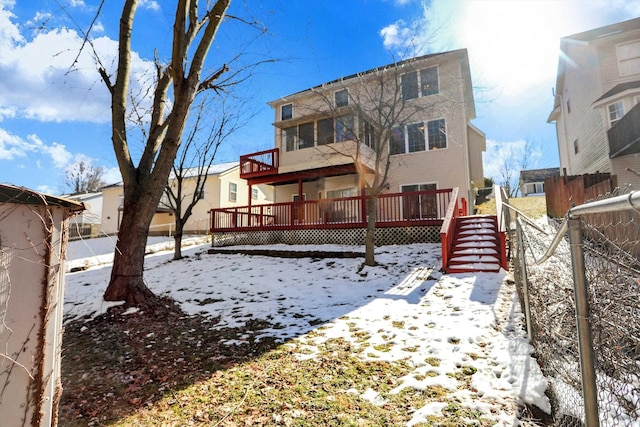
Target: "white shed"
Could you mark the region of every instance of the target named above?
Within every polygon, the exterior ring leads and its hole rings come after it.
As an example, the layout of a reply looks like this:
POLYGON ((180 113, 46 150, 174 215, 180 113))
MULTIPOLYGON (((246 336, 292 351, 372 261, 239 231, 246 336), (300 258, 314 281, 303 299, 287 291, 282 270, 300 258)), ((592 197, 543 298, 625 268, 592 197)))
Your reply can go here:
POLYGON ((68 235, 68 219, 85 208, 82 203, 42 194, 25 188, 0 184, 0 385, 0 416, 3 425, 53 426, 57 424, 57 412, 61 391, 60 369, 64 286, 64 264, 68 235))

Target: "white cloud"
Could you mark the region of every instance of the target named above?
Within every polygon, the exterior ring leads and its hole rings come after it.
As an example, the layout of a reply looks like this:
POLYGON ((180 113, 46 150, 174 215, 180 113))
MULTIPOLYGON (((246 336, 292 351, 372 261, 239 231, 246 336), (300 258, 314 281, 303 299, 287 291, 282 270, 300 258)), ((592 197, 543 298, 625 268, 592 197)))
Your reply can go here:
POLYGON ((160 10, 160 6, 158 2, 154 0, 140 0, 139 5, 142 9, 143 8, 151 10, 158 11, 160 10))
POLYGON ((640 3, 634 2, 595 0, 588 1, 580 0, 550 1, 528 0, 511 1, 491 0, 433 0, 428 2, 423 1, 421 17, 411 22, 398 21, 383 29, 380 33, 385 47, 397 50, 400 54, 407 51, 408 46, 413 46, 413 55, 467 47, 475 83, 492 89, 495 95, 518 96, 534 86, 544 85, 551 87, 556 73, 560 37, 637 16, 640 12, 640 3))
MULTIPOLYGON (((49 144, 44 143, 37 135, 30 135, 25 139, 15 135, 11 134, 5 130, 0 128, 0 160, 14 160, 17 158, 25 158, 29 155, 46 155, 56 168, 64 168, 72 158, 72 154, 67 149, 64 145, 56 142, 49 144)), ((40 160, 35 161, 37 165, 40 160)))
POLYGON ((384 48, 398 50, 401 48, 406 48, 410 41, 410 36, 409 38, 410 31, 403 20, 400 20, 395 23, 389 25, 381 30, 380 33, 383 39, 384 48))
MULTIPOLYGON (((110 119, 110 95, 97 70, 99 65, 91 49, 87 46, 80 52, 84 40, 77 32, 64 28, 39 32, 31 39, 27 40, 23 36, 12 12, 0 6, 0 73, 3 77, 0 81, 0 121, 4 118, 24 118, 55 122, 78 121, 100 123, 107 123, 110 119)), ((93 40, 93 46, 107 72, 113 76, 117 52, 117 42, 106 37, 100 37, 93 40)), ((132 74, 141 80, 132 83, 133 89, 149 79, 144 76, 153 75, 153 62, 141 59, 135 52, 132 56, 132 74)), ((104 29, 100 23, 94 30, 101 33, 104 29)), ((139 90, 133 93, 147 94, 145 90, 139 90)))
POLYGON ((110 168, 105 168, 103 176, 103 181, 108 185, 117 183, 122 181, 122 177, 120 171, 118 167, 114 167, 110 168))
POLYGON ((517 179, 523 166, 527 169, 536 169, 538 160, 542 157, 541 147, 534 142, 522 139, 514 141, 503 141, 499 142, 491 139, 487 139, 486 144, 486 150, 483 156, 483 162, 484 176, 489 177, 494 179, 495 183, 501 184, 508 169, 512 172, 511 177, 517 179))

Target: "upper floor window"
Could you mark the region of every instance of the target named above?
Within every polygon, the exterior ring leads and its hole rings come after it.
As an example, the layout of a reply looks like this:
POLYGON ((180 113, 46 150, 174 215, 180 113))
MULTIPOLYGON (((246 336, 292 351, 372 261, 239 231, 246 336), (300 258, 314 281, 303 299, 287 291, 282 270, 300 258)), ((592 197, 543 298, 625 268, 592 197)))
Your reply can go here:
POLYGON ((338 107, 343 107, 348 106, 349 102, 349 98, 347 89, 343 89, 343 90, 336 91, 334 95, 335 99, 335 106, 338 107))
POLYGON ((579 143, 577 138, 576 138, 573 143, 574 149, 574 154, 578 154, 579 152, 579 143))
POLYGON ((404 74, 401 77, 402 98, 405 100, 417 98, 439 93, 438 67, 432 67, 404 74))
POLYGON ((316 140, 318 146, 329 144, 336 142, 342 142, 356 139, 354 133, 354 115, 346 115, 342 117, 322 119, 315 122, 310 122, 282 129, 282 145, 287 152, 316 146, 316 140), (314 137, 317 132, 317 141, 314 137))
POLYGON ((421 123, 411 124, 401 127, 397 127, 392 130, 390 141, 390 154, 400 154, 424 151, 429 150, 442 149, 447 147, 446 125, 445 119, 438 119, 421 123))
POLYGON ((205 199, 205 191, 204 189, 200 189, 197 195, 197 200, 201 200, 205 199))
POLYGON ((607 106, 610 125, 612 126, 620 120, 624 115, 624 108, 623 101, 618 101, 614 103, 607 106))
POLYGON ((258 189, 256 188, 252 188, 251 191, 251 197, 253 200, 257 200, 258 198, 258 189))
POLYGON ((232 182, 230 182, 229 185, 229 201, 234 202, 237 200, 237 184, 232 182))
POLYGON ((314 146, 314 122, 309 122, 283 129, 282 132, 283 146, 285 147, 285 151, 292 151, 312 147, 314 146))
POLYGON ((617 57, 618 61, 618 69, 620 77, 628 76, 640 73, 640 40, 639 40, 628 43, 622 44, 616 46, 617 57))
POLYGON ((442 149, 447 147, 447 143, 445 123, 445 119, 440 119, 427 122, 428 134, 428 144, 429 150, 442 149))
POLYGON ((282 106, 281 107, 281 120, 287 120, 292 118, 293 116, 293 105, 291 104, 286 104, 282 106))
POLYGON ((351 140, 355 140, 353 131, 354 123, 354 119, 353 115, 348 115, 339 117, 335 121, 335 132, 336 142, 342 142, 351 140))
POLYGON ((375 145, 375 128, 370 122, 365 120, 361 120, 361 127, 360 131, 361 133, 360 138, 360 142, 373 149, 375 145))

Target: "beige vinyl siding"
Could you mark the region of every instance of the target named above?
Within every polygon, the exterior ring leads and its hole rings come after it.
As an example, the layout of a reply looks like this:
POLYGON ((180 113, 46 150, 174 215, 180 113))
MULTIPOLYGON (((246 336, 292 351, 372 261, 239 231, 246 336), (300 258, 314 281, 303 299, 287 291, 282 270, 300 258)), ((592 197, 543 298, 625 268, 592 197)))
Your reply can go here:
POLYGON ((632 186, 633 190, 637 191, 640 190, 640 177, 632 172, 627 170, 628 167, 640 174, 640 154, 634 154, 615 158, 611 160, 614 172, 617 176, 618 182, 618 186, 623 187, 626 183, 632 186))
POLYGON ((589 67, 589 64, 597 63, 598 56, 593 45, 574 45, 569 47, 568 54, 572 59, 574 66, 567 66, 565 79, 566 83, 562 108, 563 112, 564 123, 559 123, 559 137, 567 147, 565 163, 561 163, 561 168, 567 168, 567 174, 574 175, 588 173, 609 171, 608 146, 605 129, 605 123, 602 111, 593 108, 592 104, 603 91, 598 74, 598 68, 589 67), (573 146, 577 138, 580 152, 575 153, 573 146), (567 98, 571 103, 571 113, 567 113, 566 106, 567 98), (562 135, 563 127, 566 123, 566 135, 562 135))

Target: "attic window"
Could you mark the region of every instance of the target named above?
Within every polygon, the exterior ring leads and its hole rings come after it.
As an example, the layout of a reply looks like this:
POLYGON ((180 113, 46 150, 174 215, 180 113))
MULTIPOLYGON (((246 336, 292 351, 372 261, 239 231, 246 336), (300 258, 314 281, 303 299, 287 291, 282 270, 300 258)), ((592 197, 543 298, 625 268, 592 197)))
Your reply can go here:
POLYGON ((628 76, 640 73, 640 40, 628 43, 622 44, 616 46, 616 50, 618 62, 618 69, 620 77, 628 76))
POLYGON ((293 107, 292 104, 286 104, 281 107, 281 120, 288 120, 292 118, 293 116, 292 111, 293 107))
POLYGON ((342 90, 336 91, 334 95, 335 97, 335 106, 338 107, 343 107, 348 106, 349 101, 347 88, 342 90))

